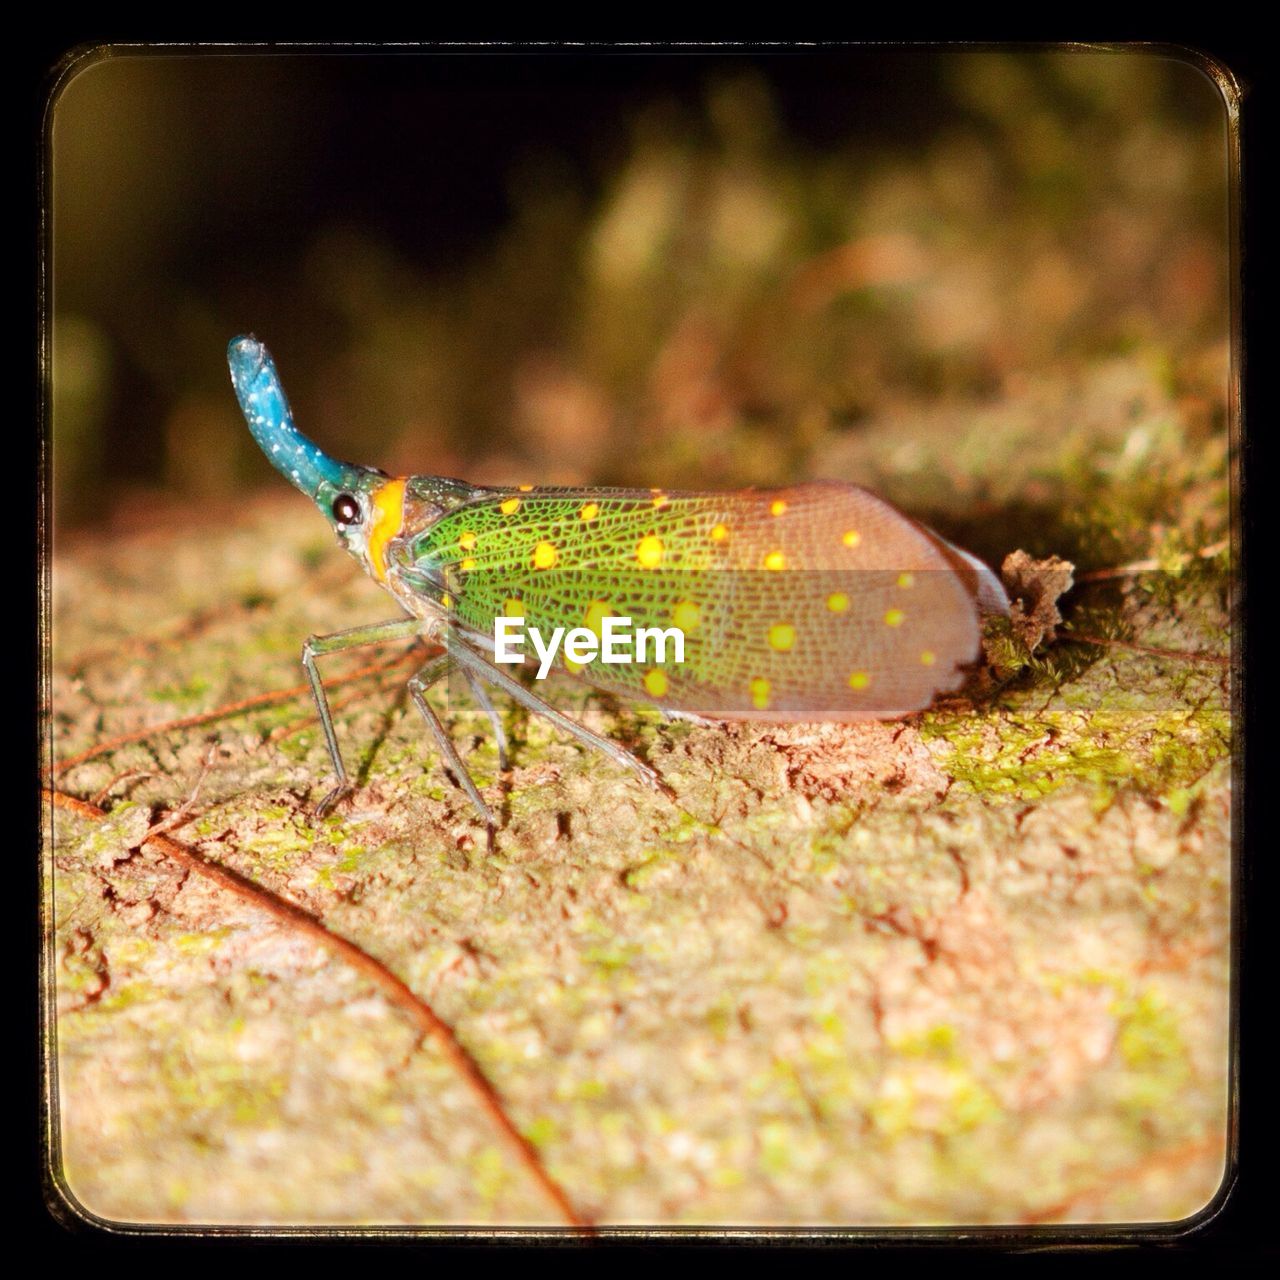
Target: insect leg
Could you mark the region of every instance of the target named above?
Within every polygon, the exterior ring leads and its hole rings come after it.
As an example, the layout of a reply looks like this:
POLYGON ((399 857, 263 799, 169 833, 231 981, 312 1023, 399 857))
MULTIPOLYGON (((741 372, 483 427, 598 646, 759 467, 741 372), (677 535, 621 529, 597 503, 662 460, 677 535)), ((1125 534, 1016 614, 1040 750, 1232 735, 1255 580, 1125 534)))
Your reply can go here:
POLYGON ((618 763, 633 770, 646 783, 669 798, 674 798, 674 794, 654 769, 619 744, 590 730, 559 711, 526 688, 517 680, 454 638, 448 638, 449 651, 462 667, 498 687, 533 712, 547 719, 585 744, 597 749, 618 763))
MULTIPOLYGON (((408 583, 415 592, 430 600, 440 608, 441 615, 428 624, 428 635, 442 644, 447 630, 448 606, 444 603, 446 596, 442 587, 425 575, 412 575, 406 572, 402 574, 402 580, 408 583)), ((465 668, 463 674, 477 702, 485 713, 494 731, 498 753, 500 771, 505 772, 509 762, 507 738, 500 719, 490 699, 474 673, 465 668)))
POLYGON ((445 677, 455 665, 454 657, 446 653, 426 663, 408 682, 408 689, 412 699, 434 736, 446 763, 480 814, 492 834, 495 825, 493 816, 460 758, 445 727, 424 697, 425 691, 445 677))
POLYGON ((476 700, 489 719, 495 734, 499 760, 500 771, 505 772, 508 767, 508 744, 504 728, 491 700, 476 676, 470 669, 464 669, 463 673, 476 700))
POLYGON ((316 658, 352 648, 410 638, 421 633, 422 623, 417 618, 408 617, 355 628, 323 636, 310 636, 303 647, 302 660, 311 688, 338 783, 321 801, 316 811, 318 817, 324 817, 340 799, 352 790, 338 746, 327 697, 316 666, 316 658))

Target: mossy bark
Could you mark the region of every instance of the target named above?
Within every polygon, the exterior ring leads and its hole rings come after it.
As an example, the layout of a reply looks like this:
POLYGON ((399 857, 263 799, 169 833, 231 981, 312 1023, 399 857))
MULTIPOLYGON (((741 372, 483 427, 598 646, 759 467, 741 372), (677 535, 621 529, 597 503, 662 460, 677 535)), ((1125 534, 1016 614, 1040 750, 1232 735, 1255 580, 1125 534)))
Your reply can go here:
MULTIPOLYGON (((504 707, 514 766, 501 781, 484 717, 461 687, 442 690, 436 702, 502 823, 493 851, 402 694, 407 666, 336 691, 338 734, 360 783, 353 800, 321 822, 312 815, 331 772, 307 697, 113 749, 58 776, 57 786, 111 809, 102 825, 55 813, 47 847, 61 1177, 79 1206, 110 1221, 260 1223, 542 1223, 548 1212, 445 1065, 358 976, 261 914, 137 847, 152 821, 195 797, 179 838, 300 904, 387 964, 452 1024, 575 1203, 603 1223, 848 1225, 1181 1219, 1207 1204, 1221 1183, 1227 1141, 1231 715, 1227 672, 1216 664, 1060 641, 983 700, 954 699, 902 723, 793 727, 676 725, 567 681, 551 686, 556 705, 641 751, 678 793, 673 804, 517 709, 504 707)), ((284 498, 247 506, 236 518, 59 547, 54 569, 52 750, 61 761, 119 734, 299 682, 301 639, 395 613, 332 544, 313 512, 284 498)), ((1185 447, 1176 415, 1145 437, 1162 458, 1188 459, 1153 485, 1152 466, 1131 458, 1131 421, 1101 424, 1079 452, 1120 459, 1106 474, 1029 448, 1020 479, 1038 476, 1042 542, 1085 565, 1113 556, 1165 555, 1172 570, 1067 599, 1067 624, 1187 652, 1227 652, 1226 561, 1192 554, 1225 531, 1225 461, 1185 447), (1170 478, 1187 521, 1160 518, 1170 478)), ((933 422, 955 465, 950 492, 984 492, 987 515, 971 544, 997 562, 1028 521, 1007 459, 991 443, 1044 405, 1034 402, 933 422)), ((857 455, 858 473, 961 536, 975 527, 892 465, 892 423, 830 451, 828 475, 857 455)))

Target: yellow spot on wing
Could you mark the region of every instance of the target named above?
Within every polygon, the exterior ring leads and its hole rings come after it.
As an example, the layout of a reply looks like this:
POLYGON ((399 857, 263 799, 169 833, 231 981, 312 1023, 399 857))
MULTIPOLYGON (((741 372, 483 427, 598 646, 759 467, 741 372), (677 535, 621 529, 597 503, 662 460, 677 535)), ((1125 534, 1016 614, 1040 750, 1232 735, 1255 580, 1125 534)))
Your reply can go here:
POLYGON ((522 600, 518 598, 509 598, 504 601, 503 610, 503 616, 512 617, 525 617, 525 607, 522 600))
POLYGON ((599 515, 599 507, 597 503, 589 502, 582 507, 579 514, 582 521, 587 522, 594 520, 599 515))
POLYGON ((520 498, 513 497, 506 500, 501 503, 499 509, 503 514, 510 515, 515 513, 518 509, 520 505, 520 498))
POLYGON ((855 690, 861 690, 866 688, 870 682, 870 678, 868 673, 864 671, 854 671, 849 677, 848 681, 849 687, 855 690))
POLYGON ((642 568, 655 568, 663 561, 664 547, 661 539, 654 535, 648 535, 642 539, 637 546, 636 553, 637 559, 642 568))
POLYGON ((788 623, 777 623, 770 627, 768 634, 768 643, 775 651, 786 652, 791 650, 795 641, 795 627, 788 623))
POLYGON ((861 535, 856 531, 850 530, 845 532, 842 538, 842 542, 846 547, 853 548, 858 546, 861 540, 861 535))
POLYGON ((718 523, 710 530, 710 536, 713 541, 724 541, 728 536, 728 528, 722 523, 718 523))
POLYGON ((543 541, 536 545, 533 555, 533 568, 538 569, 545 569, 553 567, 557 563, 558 553, 556 548, 551 542, 543 541))
POLYGON ((681 601, 673 607, 671 617, 675 626, 686 633, 695 629, 700 625, 701 613, 699 606, 691 601, 681 601))
POLYGON ((904 621, 905 615, 902 610, 891 608, 884 614, 884 621, 886 625, 893 627, 897 627, 904 621))
POLYGON ((936 660, 936 656, 932 651, 926 650, 920 654, 920 660, 923 665, 932 666, 936 660))
POLYGON ((653 669, 646 672, 643 682, 647 692, 654 698, 662 698, 669 690, 669 681, 667 675, 659 669, 653 669))
POLYGON ((780 499, 776 499, 771 504, 770 511, 773 516, 781 516, 787 509, 787 501, 780 499))
POLYGON ((471 550, 476 546, 477 536, 474 531, 467 530, 462 533, 459 538, 459 545, 462 550, 471 550))
POLYGON ((764 557, 763 566, 766 570, 770 570, 779 571, 785 569, 786 563, 785 556, 781 550, 775 550, 770 552, 764 557))
POLYGON ((771 685, 769 681, 761 676, 751 680, 749 687, 753 704, 758 709, 763 710, 767 708, 770 699, 771 685))
POLYGON ((459 569, 464 572, 474 570, 477 562, 474 558, 467 557, 461 560, 459 565, 459 569))
POLYGON ((594 600, 589 605, 584 614, 583 624, 586 628, 599 635, 602 627, 603 619, 607 616, 612 616, 612 605, 606 601, 594 600))
POLYGON ((903 572, 898 576, 897 585, 903 589, 910 589, 914 583, 914 579, 912 574, 908 572, 903 572))
POLYGON ((652 500, 652 504, 655 508, 660 509, 669 503, 669 499, 665 494, 657 493, 652 500))
POLYGON ((527 484, 523 484, 518 486, 519 492, 531 492, 534 486, 527 484))
POLYGON ((836 592, 827 597, 826 605, 829 611, 836 613, 841 613, 847 611, 849 607, 849 599, 846 593, 836 592))
POLYGON ((386 576, 386 552, 388 544, 400 531, 402 523, 406 481, 403 477, 389 480, 372 495, 374 517, 367 541, 367 557, 378 581, 384 581, 386 576))

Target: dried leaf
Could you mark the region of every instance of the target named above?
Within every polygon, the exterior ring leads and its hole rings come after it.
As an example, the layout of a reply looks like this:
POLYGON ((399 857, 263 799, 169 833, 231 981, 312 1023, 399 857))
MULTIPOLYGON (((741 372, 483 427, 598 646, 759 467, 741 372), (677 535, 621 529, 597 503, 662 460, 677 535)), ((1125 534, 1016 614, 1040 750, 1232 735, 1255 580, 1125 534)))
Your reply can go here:
POLYGON ((1002 567, 1002 577, 1011 600, 1010 621, 1013 633, 1031 653, 1043 642, 1052 643, 1056 638, 1056 628, 1064 621, 1056 603, 1074 584, 1074 564, 1055 555, 1038 561, 1020 549, 1005 557, 1002 567))

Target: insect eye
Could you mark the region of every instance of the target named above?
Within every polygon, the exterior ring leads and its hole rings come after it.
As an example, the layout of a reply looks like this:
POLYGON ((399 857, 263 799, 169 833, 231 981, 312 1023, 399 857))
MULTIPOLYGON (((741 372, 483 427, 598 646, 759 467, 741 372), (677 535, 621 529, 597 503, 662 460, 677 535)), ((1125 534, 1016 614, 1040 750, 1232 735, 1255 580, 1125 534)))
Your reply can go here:
POLYGON ((332 511, 334 519, 343 524, 351 524, 359 518, 360 512, 359 504, 351 494, 343 493, 333 500, 332 511))

